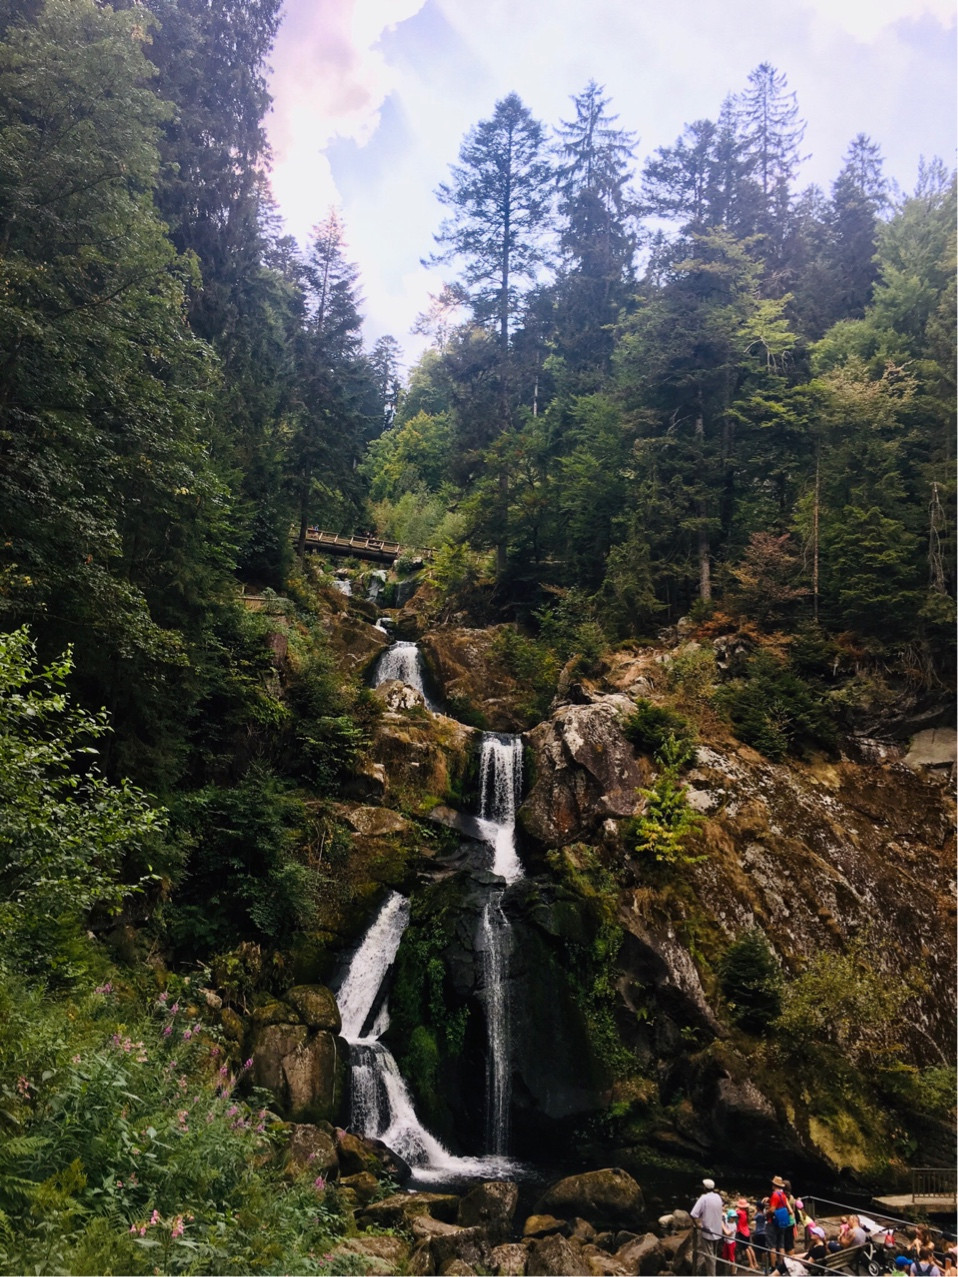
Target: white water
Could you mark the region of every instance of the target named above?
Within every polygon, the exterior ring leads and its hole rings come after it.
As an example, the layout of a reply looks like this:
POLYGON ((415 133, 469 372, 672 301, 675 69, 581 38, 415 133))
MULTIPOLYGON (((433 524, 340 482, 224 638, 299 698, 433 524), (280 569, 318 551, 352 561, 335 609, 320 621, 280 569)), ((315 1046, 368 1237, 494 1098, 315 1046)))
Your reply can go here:
POLYGON ((437 712, 438 708, 428 695, 424 685, 422 659, 418 646, 415 642, 397 641, 384 650, 379 660, 376 672, 376 685, 391 680, 397 680, 414 689, 422 695, 428 709, 437 712))
POLYGON ((522 744, 518 736, 483 733, 480 758, 480 818, 485 822, 493 849, 492 871, 510 883, 523 876, 523 871, 516 848, 515 837, 517 807, 522 785, 522 744))
POLYGON ((367 1137, 379 1139, 403 1158, 412 1169, 416 1182, 433 1183, 464 1178, 497 1177, 516 1172, 516 1165, 507 1158, 466 1158, 454 1156, 421 1125, 394 1057, 378 1039, 388 1026, 388 1012, 383 1001, 372 1026, 361 1037, 377 1001, 384 978, 392 965, 409 918, 409 901, 397 893, 390 894, 352 960, 337 997, 343 1022, 342 1033, 351 1045, 352 1127, 367 1137))
POLYGON ((511 939, 511 927, 501 908, 502 892, 491 896, 482 913, 477 941, 482 977, 479 994, 485 1005, 487 1021, 488 1042, 486 1066, 486 1147, 494 1154, 504 1154, 508 1148, 511 1089, 510 1082, 510 1024, 507 1002, 507 982, 511 939))
MULTIPOLYGON (((503 891, 493 893, 483 909, 476 942, 481 964, 480 996, 485 1006, 487 1027, 486 1096, 486 1145, 492 1153, 503 1154, 508 1147, 511 1097, 511 1054, 510 1009, 508 1003, 509 960, 512 946, 512 928, 501 906, 503 891)), ((484 733, 482 740, 480 759, 480 819, 493 850, 492 871, 510 884, 523 876, 515 839, 516 818, 522 783, 522 746, 519 736, 484 733)))
POLYGON ((348 578, 334 577, 332 584, 334 588, 343 594, 348 597, 352 597, 352 583, 348 578))

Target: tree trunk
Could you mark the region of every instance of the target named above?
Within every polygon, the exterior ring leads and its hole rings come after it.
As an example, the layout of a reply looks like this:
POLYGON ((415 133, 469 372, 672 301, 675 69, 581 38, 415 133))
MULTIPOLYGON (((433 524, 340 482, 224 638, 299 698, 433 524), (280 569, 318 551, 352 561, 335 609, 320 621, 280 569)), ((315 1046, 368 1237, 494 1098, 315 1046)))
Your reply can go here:
POLYGON ((813 618, 818 621, 819 607, 819 531, 820 509, 820 447, 816 452, 815 486, 814 490, 812 539, 813 543, 812 584, 813 600, 813 618))
MULTIPOLYGON (((703 495, 696 504, 696 510, 698 521, 697 546, 699 570, 699 597, 704 602, 711 602, 710 550, 707 523, 707 499, 703 495)), ((699 445, 700 460, 704 463, 704 418, 700 410, 695 422, 695 435, 699 445)))

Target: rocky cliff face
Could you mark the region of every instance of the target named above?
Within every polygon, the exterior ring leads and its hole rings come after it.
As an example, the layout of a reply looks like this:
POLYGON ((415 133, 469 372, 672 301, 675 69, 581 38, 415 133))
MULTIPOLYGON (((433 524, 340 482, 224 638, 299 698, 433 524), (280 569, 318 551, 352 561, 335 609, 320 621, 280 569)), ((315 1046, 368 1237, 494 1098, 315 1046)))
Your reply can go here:
MULTIPOLYGON (((684 863, 669 872, 636 852, 631 823, 658 768, 655 759, 631 746, 621 726, 638 698, 665 701, 665 648, 615 653, 599 677, 568 686, 545 720, 525 734, 527 788, 519 819, 526 878, 506 890, 502 906, 514 930, 508 994, 516 1026, 511 1059, 515 1152, 531 1157, 549 1148, 607 1165, 611 1147, 617 1164, 639 1172, 650 1156, 720 1164, 779 1158, 820 1172, 869 1169, 904 1157, 903 1113, 880 1113, 830 1088, 831 1078, 796 1078, 762 1035, 743 1033, 721 991, 719 971, 730 945, 757 928, 788 981, 800 975, 819 955, 864 951, 879 977, 911 988, 899 1061, 905 1071, 951 1063, 954 1018, 954 813, 950 740, 916 741, 847 740, 834 757, 774 763, 738 741, 707 706, 686 707, 698 725, 697 760, 683 777, 689 804, 702 818, 684 863)), ((400 949, 393 1044, 428 1123, 465 1152, 477 1147, 476 1097, 483 1089, 485 1039, 475 974, 478 911, 475 807, 476 730, 425 710, 420 697, 398 684, 378 689, 383 710, 364 769, 356 778, 356 805, 341 812, 355 842, 378 865, 389 848, 400 860, 373 883, 401 883, 414 897, 413 921, 400 949), (430 1065, 409 1048, 418 1023, 428 1040, 430 1065), (438 848, 423 849, 422 821, 443 829, 438 848), (428 994, 427 963, 438 962, 442 986, 428 994)), ((442 628, 422 636, 422 650, 448 701, 498 730, 518 730, 522 689, 497 668, 487 632, 442 628)), ((283 1026, 293 1051, 301 1051, 296 1024, 283 1026)), ((380 641, 368 637, 361 650, 375 654, 380 641)))

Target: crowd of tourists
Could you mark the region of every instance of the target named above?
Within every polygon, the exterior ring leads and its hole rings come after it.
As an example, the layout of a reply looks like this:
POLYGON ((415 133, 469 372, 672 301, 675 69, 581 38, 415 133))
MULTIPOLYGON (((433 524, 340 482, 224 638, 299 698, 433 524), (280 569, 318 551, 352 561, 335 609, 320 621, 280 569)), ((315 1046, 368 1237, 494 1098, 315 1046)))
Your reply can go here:
POLYGON ((843 1215, 837 1223, 816 1222, 787 1180, 774 1175, 768 1195, 751 1202, 745 1197, 727 1198, 717 1191, 713 1179, 703 1179, 703 1190, 690 1213, 698 1228, 698 1271, 705 1277, 750 1270, 777 1277, 800 1277, 804 1274, 823 1274, 844 1268, 852 1272, 899 1272, 908 1277, 958 1277, 958 1253, 954 1244, 936 1243, 931 1231, 919 1225, 896 1231, 863 1215, 843 1215))

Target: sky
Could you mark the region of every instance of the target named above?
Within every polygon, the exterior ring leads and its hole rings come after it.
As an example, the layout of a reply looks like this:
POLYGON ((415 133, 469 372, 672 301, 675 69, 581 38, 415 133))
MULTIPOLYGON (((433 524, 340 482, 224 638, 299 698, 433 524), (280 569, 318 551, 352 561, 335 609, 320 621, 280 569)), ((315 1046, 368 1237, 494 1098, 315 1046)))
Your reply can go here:
POLYGON ((469 130, 492 115, 495 103, 514 90, 536 118, 551 128, 575 115, 572 99, 593 79, 602 86, 621 127, 638 136, 636 172, 657 147, 672 144, 691 120, 716 117, 725 96, 745 89, 749 72, 765 61, 785 73, 807 126, 800 186, 815 182, 828 193, 852 137, 863 132, 880 145, 887 175, 908 192, 915 184, 919 156, 939 156, 954 167, 956 144, 956 21, 954 0, 288 0, 271 60, 273 109, 266 123, 273 153, 272 189, 287 231, 307 246, 312 228, 335 206, 345 222, 348 258, 359 266, 366 345, 388 332, 398 340, 409 364, 424 348, 410 328, 454 269, 422 267, 445 211, 435 195, 469 130))

